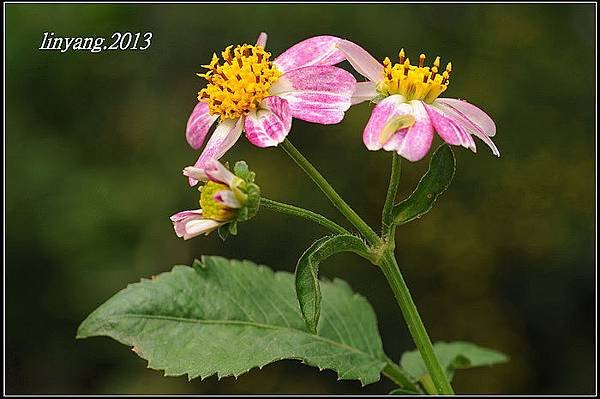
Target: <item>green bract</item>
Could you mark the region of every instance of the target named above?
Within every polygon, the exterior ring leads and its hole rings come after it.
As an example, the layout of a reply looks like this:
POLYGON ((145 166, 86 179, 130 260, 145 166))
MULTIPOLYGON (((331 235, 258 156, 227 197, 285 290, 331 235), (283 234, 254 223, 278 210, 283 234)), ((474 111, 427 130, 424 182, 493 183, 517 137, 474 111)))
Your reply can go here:
POLYGON ((249 169, 246 161, 237 161, 232 172, 240 179, 232 189, 236 197, 243 206, 237 210, 229 223, 220 227, 218 231, 222 239, 226 239, 229 234, 236 235, 238 222, 243 222, 248 220, 255 216, 258 210, 260 201, 260 188, 255 182, 255 173, 249 169))

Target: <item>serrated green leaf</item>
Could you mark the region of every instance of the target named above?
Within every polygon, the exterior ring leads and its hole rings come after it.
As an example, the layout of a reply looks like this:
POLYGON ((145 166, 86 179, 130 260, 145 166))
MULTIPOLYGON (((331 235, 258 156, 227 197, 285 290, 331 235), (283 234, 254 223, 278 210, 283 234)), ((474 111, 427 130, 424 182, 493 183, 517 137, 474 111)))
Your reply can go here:
POLYGON ((364 298, 352 292, 349 286, 341 280, 322 282, 322 319, 316 336, 307 330, 295 297, 293 275, 286 272, 275 272, 264 266, 258 266, 251 262, 230 260, 218 257, 202 257, 203 267, 175 266, 171 272, 164 273, 151 280, 145 279, 129 286, 115 295, 91 314, 80 326, 77 337, 108 336, 126 345, 131 345, 137 354, 148 361, 148 367, 165 371, 165 375, 175 376, 187 374, 190 379, 198 377, 205 378, 215 374, 219 377, 238 376, 255 367, 261 368, 268 363, 283 359, 296 359, 318 368, 335 370, 341 379, 358 379, 365 385, 378 381, 386 361, 373 310, 364 298))
POLYGON ((401 225, 407 223, 420 217, 430 211, 438 196, 446 190, 450 183, 455 173, 456 162, 452 150, 449 145, 443 144, 436 150, 432 156, 428 170, 419 182, 416 188, 407 199, 395 205, 393 210, 394 216, 394 224, 401 225))
POLYGON ((327 258, 337 253, 344 252, 353 252, 369 259, 369 249, 362 239, 356 236, 348 234, 342 234, 340 235, 326 236, 313 243, 303 254, 298 261, 295 273, 295 279, 296 293, 302 314, 308 328, 311 332, 316 333, 320 316, 321 298, 318 277, 319 264, 327 258))
MULTIPOLYGON (((469 342, 456 341, 448 343, 444 342, 436 342, 434 345, 434 350, 449 379, 452 380, 455 370, 485 366, 501 363, 508 361, 508 357, 501 352, 485 348, 469 342)), ((407 371, 414 379, 419 380, 428 375, 427 369, 418 351, 410 351, 403 354, 400 363, 403 369, 407 371)))

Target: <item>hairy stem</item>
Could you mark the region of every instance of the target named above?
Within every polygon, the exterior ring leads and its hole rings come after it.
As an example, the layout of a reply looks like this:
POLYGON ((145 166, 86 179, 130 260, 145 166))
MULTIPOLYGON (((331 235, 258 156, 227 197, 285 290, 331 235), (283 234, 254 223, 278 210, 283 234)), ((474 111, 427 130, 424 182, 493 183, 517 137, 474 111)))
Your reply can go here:
POLYGON ((400 180, 401 162, 401 158, 397 152, 393 152, 390 181, 382 214, 382 236, 384 240, 391 241, 393 247, 395 227, 393 220, 393 208, 400 180))
POLYGON ((394 254, 387 250, 380 265, 389 284, 400 307, 409 330, 415 344, 420 353, 427 368, 430 374, 437 391, 441 394, 449 395, 454 394, 453 390, 437 357, 434 352, 433 347, 407 286, 398 267, 394 254))
POLYGON ((350 234, 346 229, 322 215, 303 208, 271 200, 267 198, 261 197, 260 202, 260 206, 264 207, 277 212, 281 213, 306 219, 316 223, 336 233, 345 234, 350 234))
POLYGON ((360 233, 364 235, 371 244, 377 244, 381 241, 379 237, 372 229, 340 196, 320 173, 293 145, 287 138, 280 144, 283 149, 296 163, 316 184, 339 211, 358 229, 360 233))

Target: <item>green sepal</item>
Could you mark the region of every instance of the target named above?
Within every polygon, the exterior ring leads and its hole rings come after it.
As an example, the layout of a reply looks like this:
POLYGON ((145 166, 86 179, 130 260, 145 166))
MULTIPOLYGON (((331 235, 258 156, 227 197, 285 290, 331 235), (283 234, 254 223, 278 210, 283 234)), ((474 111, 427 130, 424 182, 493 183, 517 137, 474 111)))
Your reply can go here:
POLYGON ((234 236, 237 235, 238 231, 237 225, 237 221, 233 221, 233 222, 227 224, 229 233, 234 236))
POLYGON ((222 225, 221 224, 218 228, 218 234, 220 238, 224 241, 229 237, 230 233, 229 225, 230 223, 222 225))
POLYGON ((235 165, 233 171, 235 175, 239 177, 243 180, 249 183, 254 183, 255 179, 255 172, 251 171, 245 161, 238 161, 235 165))
POLYGON ((248 220, 255 216, 257 212, 259 207, 260 197, 260 190, 259 186, 254 183, 249 182, 245 182, 240 185, 240 189, 246 196, 244 204, 238 211, 237 216, 235 220, 239 222, 243 222, 248 220))

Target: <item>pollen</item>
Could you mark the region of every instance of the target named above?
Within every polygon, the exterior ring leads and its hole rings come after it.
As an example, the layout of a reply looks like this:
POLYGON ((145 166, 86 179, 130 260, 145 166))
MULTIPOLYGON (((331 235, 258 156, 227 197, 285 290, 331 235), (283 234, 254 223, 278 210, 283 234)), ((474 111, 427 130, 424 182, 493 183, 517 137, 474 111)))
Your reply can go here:
POLYGON ((447 89, 452 68, 452 64, 448 63, 445 70, 440 73, 440 57, 436 57, 431 67, 425 65, 426 58, 426 54, 420 54, 418 61, 418 65, 412 65, 409 58, 407 58, 402 48, 398 56, 398 63, 393 64, 387 56, 383 62, 384 68, 384 79, 378 90, 386 96, 390 95, 399 94, 405 97, 407 101, 414 100, 422 100, 428 103, 432 102, 442 93, 447 89))
POLYGON ((198 93, 198 100, 208 103, 210 115, 219 115, 223 118, 233 119, 245 115, 255 109, 262 100, 269 95, 269 88, 282 74, 270 60, 271 54, 267 52, 260 46, 245 45, 229 46, 221 53, 221 59, 214 53, 210 65, 202 65, 209 71, 197 75, 208 80, 208 85, 198 93))

